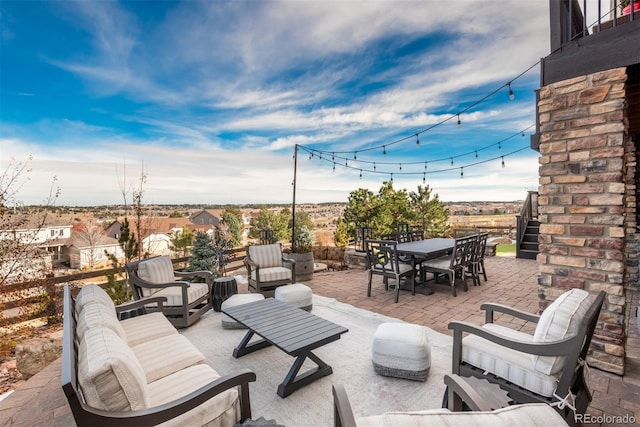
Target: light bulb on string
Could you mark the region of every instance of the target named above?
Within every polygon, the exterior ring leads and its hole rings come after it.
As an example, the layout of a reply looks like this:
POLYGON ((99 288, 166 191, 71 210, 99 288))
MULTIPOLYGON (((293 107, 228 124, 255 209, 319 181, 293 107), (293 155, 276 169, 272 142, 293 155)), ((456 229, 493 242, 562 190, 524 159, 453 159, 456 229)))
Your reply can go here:
POLYGON ((420 143, 419 139, 419 135, 417 133, 416 136, 416 147, 419 147, 420 143))
POLYGON ((345 166, 348 166, 348 161, 349 160, 345 159, 345 166))
POLYGON ((426 173, 423 173, 423 185, 426 181, 426 173))
POLYGON ((354 152, 354 160, 357 160, 357 152, 354 152))
POLYGON ((374 172, 376 169, 376 164, 374 161, 373 166, 374 172))
POLYGON ((478 158, 478 154, 476 150, 475 153, 475 158, 478 158))
POLYGON ((310 152, 309 156, 309 160, 313 159, 313 152, 310 152))
POLYGON ((501 142, 499 142, 498 144, 498 148, 501 152, 502 149, 501 142))
POLYGON ((335 160, 335 157, 333 152, 332 154, 332 162, 336 161, 335 160))
POLYGON ((427 171, 427 163, 429 162, 425 162, 424 166, 424 170, 427 171))
POLYGON ((362 169, 360 169, 359 178, 362 179, 362 169))
POLYGON ((402 163, 400 163, 399 166, 399 170, 402 171, 402 163))
POLYGON ((505 168, 504 156, 501 156, 502 161, 501 162, 502 168, 505 168))
POLYGON ((393 182, 393 173, 391 173, 390 176, 390 182, 394 183, 393 182))
POLYGON ((451 161, 451 166, 455 165, 454 164, 454 161, 452 156, 451 161))
POLYGON ((386 152, 386 147, 387 146, 383 145, 383 154, 385 157, 387 153, 386 152))
POLYGON ((525 137, 524 131, 522 131, 522 137, 525 137))
POLYGON ((514 100, 515 96, 513 90, 512 92, 511 84, 510 82, 507 84, 509 89, 508 95, 510 100, 514 100))
POLYGON ((333 162, 333 172, 335 172, 336 167, 335 166, 335 162, 333 162))
POLYGON ((463 178, 464 176, 463 171, 463 167, 461 167, 460 170, 460 178, 463 178))
POLYGON ((460 116, 461 115, 457 114, 457 126, 460 127, 461 127, 461 123, 460 116))

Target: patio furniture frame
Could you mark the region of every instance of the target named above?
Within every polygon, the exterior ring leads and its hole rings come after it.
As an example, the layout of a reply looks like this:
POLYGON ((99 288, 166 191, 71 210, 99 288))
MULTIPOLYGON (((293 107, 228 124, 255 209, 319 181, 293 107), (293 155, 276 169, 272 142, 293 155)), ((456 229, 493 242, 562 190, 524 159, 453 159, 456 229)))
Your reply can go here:
MULTIPOLYGON (((449 323, 448 328, 453 330, 452 373, 463 376, 475 376, 500 385, 503 390, 507 391, 516 404, 538 402, 550 404, 554 402, 554 398, 547 397, 537 394, 490 373, 486 373, 481 369, 462 361, 462 344, 463 333, 473 334, 504 347, 533 355, 548 356, 565 356, 564 368, 558 380, 555 395, 564 399, 570 392, 575 398, 575 412, 583 414, 592 398, 585 379, 585 363, 587 354, 594 332, 600 311, 606 296, 606 291, 601 291, 597 295, 583 318, 575 335, 566 339, 550 342, 541 342, 531 343, 512 340, 472 324, 465 322, 456 321, 449 323)), ((531 322, 538 323, 540 316, 499 304, 487 303, 481 305, 481 310, 485 311, 485 323, 494 323, 494 313, 504 313, 531 322)), ((573 413, 568 406, 560 411, 570 425, 575 422, 573 413)))

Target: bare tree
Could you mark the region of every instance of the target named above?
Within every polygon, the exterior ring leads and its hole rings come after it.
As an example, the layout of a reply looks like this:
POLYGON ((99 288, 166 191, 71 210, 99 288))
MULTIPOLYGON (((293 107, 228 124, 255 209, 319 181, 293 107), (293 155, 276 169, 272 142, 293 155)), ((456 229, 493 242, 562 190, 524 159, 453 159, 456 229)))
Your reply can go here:
POLYGON ((37 245, 40 238, 40 232, 46 224, 49 213, 49 208, 54 204, 60 193, 60 189, 54 186, 58 178, 53 179, 48 195, 39 209, 27 209, 18 199, 19 191, 29 179, 28 174, 32 171, 29 165, 32 160, 31 156, 23 162, 12 159, 0 176, 0 285, 8 281, 15 282, 20 282, 44 275, 37 266, 44 265, 41 261, 46 252, 37 245))
POLYGON ((105 258, 104 251, 101 247, 106 243, 106 234, 104 228, 94 220, 90 219, 80 224, 74 236, 80 248, 87 248, 87 263, 88 261, 90 271, 93 271, 98 261, 105 258))

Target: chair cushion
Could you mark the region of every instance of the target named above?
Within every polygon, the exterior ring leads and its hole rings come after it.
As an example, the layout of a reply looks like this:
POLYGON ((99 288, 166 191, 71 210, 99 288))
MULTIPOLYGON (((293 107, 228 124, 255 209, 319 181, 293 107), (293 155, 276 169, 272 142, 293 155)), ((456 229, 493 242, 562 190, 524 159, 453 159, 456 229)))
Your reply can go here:
POLYGON ((79 342, 78 355, 78 379, 87 404, 95 408, 111 411, 127 411, 148 408, 150 403, 145 374, 133 352, 121 338, 109 328, 91 328, 86 331, 83 340, 79 342))
MULTIPOLYGON (((520 386, 543 396, 551 397, 556 388, 557 382, 557 377, 553 375, 546 375, 534 369, 530 354, 506 348, 474 335, 467 335, 462 342, 462 360, 476 367, 489 372, 520 386)), ((533 336, 504 326, 488 323, 481 327, 509 339, 533 343, 533 336)))
POLYGON ((248 250, 249 258, 261 268, 276 267, 282 267, 282 251, 280 243, 275 244, 261 245, 256 245, 248 246, 248 250))
MULTIPOLYGON (((172 262, 168 254, 141 261, 138 265, 138 277, 143 280, 154 284, 171 283, 176 281, 172 262)), ((143 288, 143 296, 149 296, 159 292, 155 289, 143 288)))
POLYGON ((536 427, 567 426, 567 424, 555 409, 546 404, 538 403, 515 405, 492 411, 483 412, 479 411, 451 412, 445 409, 435 409, 413 412, 389 412, 382 415, 357 419, 357 426, 444 426, 448 427, 471 426, 489 426, 496 427, 501 426, 536 427))
MULTIPOLYGON (((540 317, 533 338, 533 342, 549 342, 561 340, 575 335, 592 302, 588 292, 581 289, 573 289, 562 294, 552 303, 546 308, 540 317)), ((565 356, 555 357, 534 355, 532 358, 536 370, 544 374, 550 375, 557 374, 561 371, 564 365, 565 356)))
MULTIPOLYGON (((268 282, 286 280, 292 280, 292 272, 289 268, 283 267, 269 267, 267 268, 261 268, 259 272, 260 278, 260 283, 268 282)), ((256 281, 256 273, 254 269, 251 274, 252 280, 256 281)))
MULTIPOLYGON (((163 296, 167 298, 166 306, 183 306, 182 297, 182 288, 177 286, 171 286, 169 287, 163 288, 156 292, 153 296, 163 296)), ((187 290, 188 305, 192 303, 201 297, 209 293, 209 286, 205 283, 189 283, 187 290)))
MULTIPOLYGON (((160 425, 181 427, 188 426, 229 426, 236 425, 240 418, 239 398, 237 388, 234 387, 204 402, 192 410, 160 425)), ((199 364, 184 369, 174 374, 169 375, 149 384, 149 393, 152 406, 160 405, 177 399, 194 391, 219 378, 219 374, 207 364, 199 364)))
POLYGON ((113 307, 107 307, 101 304, 97 303, 95 304, 86 304, 80 313, 77 318, 76 331, 79 340, 82 340, 88 329, 95 328, 109 328, 114 332, 122 339, 126 342, 127 340, 127 335, 117 318, 113 307))
POLYGON ((179 334, 175 334, 168 336, 159 338, 131 347, 138 361, 142 367, 145 373, 147 384, 179 371, 190 366, 205 362, 205 356, 183 336, 179 334))
POLYGON ((133 346, 162 337, 171 335, 178 334, 177 329, 166 318, 161 312, 155 312, 119 321, 120 325, 125 332, 128 345, 133 346))
POLYGON ((75 309, 76 315, 79 315, 86 304, 98 303, 111 308, 115 314, 115 310, 113 301, 109 295, 99 286, 95 284, 90 284, 82 287, 75 300, 75 309))

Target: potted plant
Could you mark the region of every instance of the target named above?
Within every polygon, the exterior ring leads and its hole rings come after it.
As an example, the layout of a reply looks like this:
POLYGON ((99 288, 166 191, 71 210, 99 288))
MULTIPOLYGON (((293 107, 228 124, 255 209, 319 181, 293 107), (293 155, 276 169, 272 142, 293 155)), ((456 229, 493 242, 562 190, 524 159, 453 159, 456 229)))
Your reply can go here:
POLYGON ((304 225, 302 225, 295 234, 292 248, 287 257, 296 261, 295 267, 296 277, 296 281, 307 281, 313 279, 314 263, 314 259, 312 250, 312 246, 314 239, 313 233, 304 225))
MULTIPOLYGON (((622 15, 626 15, 630 14, 631 10, 631 7, 630 0, 621 0, 620 3, 620 7, 622 10, 622 15)), ((634 13, 636 12, 640 12, 640 0, 636 0, 635 2, 634 0, 634 13)))

